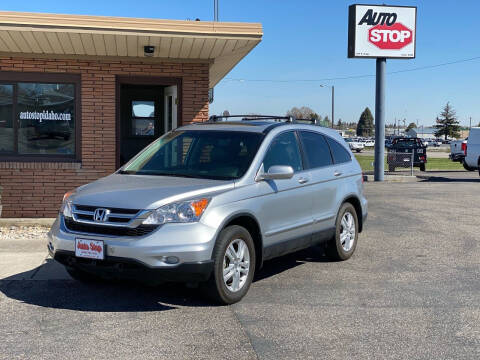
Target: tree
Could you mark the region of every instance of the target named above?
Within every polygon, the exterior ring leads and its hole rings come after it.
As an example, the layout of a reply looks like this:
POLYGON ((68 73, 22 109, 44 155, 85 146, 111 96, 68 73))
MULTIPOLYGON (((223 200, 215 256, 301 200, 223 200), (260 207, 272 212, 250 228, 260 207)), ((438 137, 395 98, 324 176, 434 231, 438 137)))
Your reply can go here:
POLYGON ((417 128, 416 124, 413 122, 411 122, 407 127, 405 130, 405 132, 408 132, 410 129, 417 128))
POLYGON ((438 138, 444 136, 445 140, 447 140, 447 137, 456 138, 460 138, 460 131, 459 133, 460 128, 459 123, 456 116, 456 113, 452 106, 451 106, 448 101, 440 115, 440 116, 435 119, 437 124, 433 126, 437 129, 434 136, 438 138))
POLYGON ((222 116, 230 116, 230 114, 228 110, 224 110, 222 116))
POLYGON ((339 118, 337 125, 337 128, 341 130, 343 128, 343 124, 341 119, 339 118))
POLYGON ((331 127, 331 122, 327 114, 323 119, 324 126, 329 127, 331 127))
POLYGON ((372 114, 369 108, 367 106, 364 111, 362 113, 358 122, 357 127, 357 131, 356 129, 357 136, 369 137, 373 135, 374 133, 374 119, 372 114))
POLYGON ((306 106, 303 106, 299 108, 298 107, 294 107, 291 109, 287 111, 286 116, 292 116, 298 119, 314 119, 321 120, 321 116, 318 115, 315 111, 310 108, 306 106))

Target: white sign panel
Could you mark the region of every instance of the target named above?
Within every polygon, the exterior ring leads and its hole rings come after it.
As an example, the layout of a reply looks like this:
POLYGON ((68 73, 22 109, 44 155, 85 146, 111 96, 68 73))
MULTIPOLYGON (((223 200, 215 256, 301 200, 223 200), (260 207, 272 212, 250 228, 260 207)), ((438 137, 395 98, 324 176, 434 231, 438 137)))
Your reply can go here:
POLYGON ((348 57, 353 58, 415 58, 416 33, 416 7, 396 6, 362 5, 351 5, 349 8, 349 24, 348 57))

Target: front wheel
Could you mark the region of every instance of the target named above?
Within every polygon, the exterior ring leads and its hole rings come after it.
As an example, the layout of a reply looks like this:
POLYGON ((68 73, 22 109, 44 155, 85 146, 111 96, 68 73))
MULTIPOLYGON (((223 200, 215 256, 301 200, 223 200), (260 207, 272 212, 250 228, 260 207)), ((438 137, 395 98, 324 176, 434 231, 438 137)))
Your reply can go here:
POLYGON ((335 260, 347 260, 352 256, 356 248, 358 237, 358 217, 354 206, 350 203, 344 203, 338 213, 336 221, 336 228, 335 235, 327 244, 326 252, 329 257, 335 260))
POLYGON ((249 232, 243 227, 236 225, 232 225, 221 231, 213 252, 214 268, 212 276, 207 285, 207 295, 217 302, 223 304, 232 304, 241 300, 248 291, 254 275, 256 256, 253 240, 249 232))

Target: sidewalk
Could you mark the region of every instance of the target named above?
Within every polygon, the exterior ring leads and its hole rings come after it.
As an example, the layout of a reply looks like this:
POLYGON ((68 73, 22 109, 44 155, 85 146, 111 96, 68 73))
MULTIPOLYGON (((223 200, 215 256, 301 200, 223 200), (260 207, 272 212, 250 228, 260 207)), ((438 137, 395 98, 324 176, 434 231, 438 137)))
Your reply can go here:
POLYGON ((34 237, 27 236, 22 229, 16 229, 18 236, 12 237, 0 236, 0 281, 11 280, 15 281, 22 280, 47 280, 70 279, 68 274, 62 265, 52 260, 48 254, 46 246, 47 242, 46 235, 48 228, 44 228, 44 233, 38 236, 34 237))

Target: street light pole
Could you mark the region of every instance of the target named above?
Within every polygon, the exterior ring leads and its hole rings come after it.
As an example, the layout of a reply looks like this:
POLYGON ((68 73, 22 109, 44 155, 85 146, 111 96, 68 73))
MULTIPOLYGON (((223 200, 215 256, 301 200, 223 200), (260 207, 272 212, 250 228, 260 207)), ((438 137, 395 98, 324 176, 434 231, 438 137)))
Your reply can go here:
POLYGON ((333 85, 331 86, 332 94, 332 122, 332 128, 334 128, 334 87, 333 85))
POLYGON ((334 86, 332 85, 324 85, 320 84, 320 87, 331 87, 331 121, 332 123, 331 128, 335 127, 334 126, 334 86))

